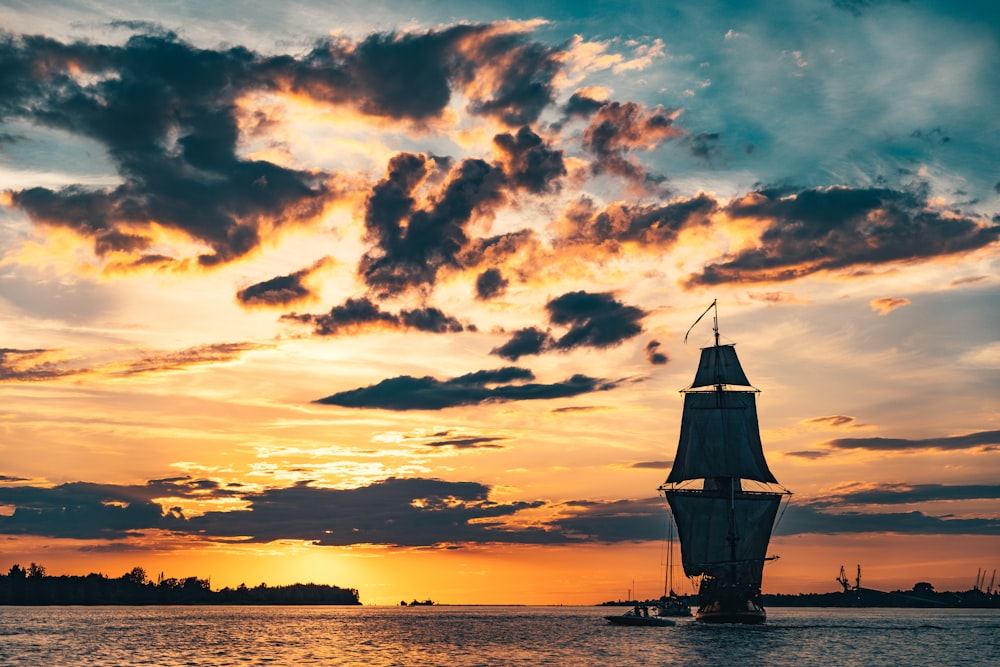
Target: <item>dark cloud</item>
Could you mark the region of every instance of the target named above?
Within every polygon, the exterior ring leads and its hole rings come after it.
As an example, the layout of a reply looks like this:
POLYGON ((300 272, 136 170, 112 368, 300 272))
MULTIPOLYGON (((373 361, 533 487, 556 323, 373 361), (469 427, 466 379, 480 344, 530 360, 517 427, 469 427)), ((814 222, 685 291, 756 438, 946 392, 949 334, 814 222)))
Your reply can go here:
POLYGON ((649 149, 668 139, 680 136, 681 132, 673 126, 673 111, 658 106, 650 110, 633 102, 610 102, 601 106, 593 115, 583 135, 583 147, 594 155, 596 161, 591 165, 594 174, 609 173, 623 177, 635 183, 662 182, 665 178, 648 174, 640 164, 627 156, 631 151, 649 149))
POLYGON ((383 311, 380 306, 366 297, 360 298, 349 298, 344 304, 333 307, 327 314, 285 314, 280 319, 311 325, 316 335, 325 336, 353 333, 372 328, 407 329, 435 333, 454 333, 466 330, 475 330, 475 327, 464 325, 455 318, 447 315, 437 308, 429 307, 402 310, 397 314, 383 311))
POLYGON ((990 518, 957 518, 950 516, 935 516, 918 511, 894 513, 864 512, 843 512, 823 511, 819 506, 791 504, 776 526, 774 535, 892 533, 923 535, 954 535, 963 534, 1000 535, 1000 519, 990 518))
POLYGON ((693 155, 710 163, 719 151, 718 144, 721 138, 718 133, 707 133, 703 132, 692 137, 690 141, 690 148, 693 155))
POLYGON ((524 189, 534 193, 550 192, 558 189, 558 179, 567 174, 563 159, 563 151, 554 149, 546 145, 538 135, 526 126, 519 129, 516 135, 505 133, 494 136, 494 143, 502 154, 502 162, 509 182, 515 187, 524 189))
POLYGON ((875 451, 899 451, 929 449, 938 450, 954 450, 983 448, 990 451, 1000 448, 1000 431, 986 431, 957 436, 950 436, 920 439, 887 438, 881 437, 859 438, 845 438, 830 440, 824 445, 836 449, 859 449, 875 451))
POLYGON ((661 345, 657 340, 652 340, 646 345, 645 349, 647 360, 654 365, 662 365, 668 363, 668 357, 659 351, 660 345, 661 345))
POLYGON ((475 239, 468 244, 459 258, 459 263, 467 269, 472 269, 484 266, 491 268, 501 265, 506 260, 525 250, 535 249, 538 245, 538 241, 534 232, 528 228, 516 232, 506 233, 490 237, 475 239))
POLYGON ((564 507, 574 510, 565 517, 553 520, 550 525, 559 533, 590 542, 614 543, 662 540, 666 535, 669 510, 663 498, 650 498, 641 500, 626 500, 603 502, 579 501, 565 504, 564 507))
POLYGON ((380 295, 391 295, 417 287, 429 287, 435 282, 438 271, 443 267, 461 268, 459 255, 470 242, 465 229, 477 211, 490 210, 504 200, 505 175, 502 169, 477 159, 465 159, 449 176, 447 181, 425 209, 417 206, 415 191, 433 166, 430 158, 409 154, 399 154, 391 160, 385 178, 376 185, 368 201, 365 219, 368 238, 377 245, 362 258, 359 271, 365 282, 380 295))
POLYGON ((495 443, 505 440, 507 438, 496 436, 475 436, 459 437, 457 436, 440 439, 436 439, 423 443, 427 446, 435 448, 476 449, 500 449, 504 446, 495 443))
POLYGON ((759 221, 762 227, 758 244, 706 266, 703 273, 693 276, 688 283, 688 287, 754 281, 785 281, 824 271, 918 259, 926 259, 964 253, 988 246, 1000 239, 1000 225, 960 214, 931 209, 924 194, 873 188, 865 189, 836 187, 791 193, 787 190, 759 191, 730 204, 726 209, 729 217, 759 221))
POLYGON ((260 76, 272 86, 333 104, 354 106, 365 114, 396 119, 428 120, 438 116, 446 109, 454 89, 460 90, 469 101, 468 110, 474 114, 494 117, 512 127, 534 122, 544 107, 552 102, 552 80, 560 68, 560 51, 529 40, 525 34, 506 32, 492 25, 459 25, 440 30, 417 32, 372 34, 357 44, 341 39, 323 39, 301 60, 285 56, 268 59, 261 67, 260 76))
POLYGON ((323 259, 308 267, 284 276, 279 276, 247 287, 238 291, 236 296, 239 303, 245 306, 283 307, 306 300, 314 296, 313 291, 303 282, 317 270, 328 263, 330 259, 323 259))
POLYGON ((367 387, 342 392, 317 400, 318 403, 350 407, 364 407, 394 410, 439 410, 451 407, 525 400, 542 400, 569 397, 591 392, 611 390, 617 386, 617 382, 596 379, 581 375, 575 375, 560 383, 544 384, 529 382, 535 378, 529 370, 516 367, 505 367, 496 370, 480 371, 446 380, 440 380, 427 376, 420 378, 404 376, 388 379, 367 387))
POLYGON ((553 325, 568 326, 569 330, 561 337, 554 341, 553 346, 557 349, 566 350, 581 346, 601 348, 612 347, 642 332, 641 320, 647 313, 636 307, 626 305, 618 301, 609 293, 591 293, 582 291, 568 293, 549 301, 546 307, 549 314, 549 320, 553 325))
POLYGON ((647 313, 636 307, 626 305, 618 301, 609 293, 593 293, 578 291, 565 294, 549 301, 546 306, 550 323, 554 325, 569 328, 562 336, 556 338, 550 332, 531 327, 518 330, 509 341, 490 352, 506 359, 515 360, 522 356, 537 354, 553 350, 568 350, 583 346, 601 348, 613 347, 642 332, 641 320, 647 313))
MULTIPOLYGON (((12 514, 0 515, 0 534, 45 536, 55 538, 119 540, 143 535, 143 531, 160 530, 210 541, 267 543, 277 540, 303 540, 319 545, 340 546, 374 544, 401 546, 452 546, 465 544, 508 543, 538 544, 609 543, 663 540, 669 511, 661 498, 609 501, 569 501, 554 506, 541 500, 501 503, 491 500, 489 486, 474 482, 452 482, 435 479, 388 479, 355 489, 316 488, 308 482, 260 491, 224 485, 214 480, 177 477, 151 481, 143 485, 121 485, 74 482, 51 487, 0 485, 0 504, 13 508, 12 514), (246 508, 229 511, 211 511, 188 518, 179 507, 167 507, 172 499, 194 500, 239 499, 246 508), (548 507, 555 516, 541 526, 509 524, 505 521, 523 510, 548 507)), ((940 500, 975 500, 1000 498, 1000 488, 995 485, 967 486, 920 485, 901 488, 885 488, 853 491, 833 503, 828 500, 790 505, 777 524, 776 535, 897 532, 912 534, 1000 534, 1000 520, 993 518, 961 518, 929 515, 922 512, 892 513, 836 511, 840 503, 896 504, 940 500)), ((643 468, 664 468, 668 462, 649 462, 636 465, 643 468)))
POLYGON ((144 529, 183 529, 185 516, 177 509, 164 509, 154 498, 208 499, 233 497, 235 493, 221 488, 217 482, 180 477, 149 481, 146 485, 125 486, 84 482, 72 482, 53 487, 7 486, 0 487, 0 503, 15 508, 11 516, 0 516, 0 533, 18 535, 26 534, 62 538, 89 539, 119 539, 140 534, 144 529))
POLYGON ((241 256, 258 246, 261 226, 274 227, 315 217, 334 195, 326 175, 283 168, 268 162, 243 159, 237 155, 236 99, 252 87, 261 59, 245 49, 203 50, 181 41, 170 32, 133 35, 122 47, 77 43, 65 44, 42 37, 15 37, 6 33, 0 43, 0 62, 4 62, 4 101, 0 103, 0 116, 18 118, 92 138, 103 144, 124 181, 116 187, 97 190, 74 185, 57 190, 41 187, 11 192, 11 201, 36 222, 67 227, 92 240, 98 256, 141 251, 151 243, 149 222, 179 231, 210 246, 212 252, 198 257, 201 264, 212 265, 241 256))
POLYGON ((921 503, 936 501, 980 500, 993 500, 1000 499, 1000 485, 988 485, 900 484, 883 484, 872 487, 850 489, 837 493, 830 497, 814 501, 812 505, 816 507, 825 507, 839 505, 891 505, 921 503))
POLYGON ((470 100, 468 110, 472 113, 493 117, 512 128, 535 122, 544 108, 553 101, 553 80, 560 71, 562 53, 559 49, 527 40, 524 35, 487 29, 484 37, 468 41, 464 50, 467 60, 457 61, 456 76, 470 100))
POLYGON ((709 216, 718 209, 716 201, 710 195, 700 194, 692 198, 676 200, 664 205, 633 205, 619 202, 611 204, 598 211, 589 199, 582 199, 567 209, 561 224, 561 236, 556 243, 569 244, 583 244, 602 247, 612 252, 618 252, 621 243, 634 243, 662 250, 668 249, 676 243, 679 233, 686 228, 709 225, 709 216))
POLYGON ((572 94, 565 105, 563 111, 567 119, 575 117, 590 117, 602 107, 606 102, 605 100, 599 100, 589 96, 586 92, 578 91, 572 94))
POLYGON ((552 348, 554 341, 549 332, 542 331, 534 327, 529 327, 517 330, 507 342, 491 351, 491 353, 514 362, 522 356, 536 355, 552 348))
MULTIPOLYGON (((144 22, 118 22, 117 27, 138 31, 122 45, 101 45, 0 32, 0 119, 14 118, 88 137, 104 145, 123 182, 115 187, 98 189, 75 185, 56 190, 40 187, 11 192, 11 202, 38 223, 67 227, 93 242, 95 253, 110 262, 123 253, 141 256, 154 242, 152 224, 179 231, 211 249, 197 258, 202 265, 213 265, 239 258, 259 246, 264 231, 317 218, 329 201, 342 196, 330 175, 317 171, 301 171, 239 156, 238 101, 249 93, 275 91, 305 96, 328 104, 352 106, 365 115, 425 121, 445 111, 455 88, 465 93, 471 112, 491 116, 516 127, 531 123, 552 100, 552 81, 560 67, 560 51, 531 41, 526 35, 490 25, 461 25, 433 32, 374 34, 358 42, 333 38, 319 42, 306 56, 262 56, 242 47, 202 49, 180 40, 176 34, 144 22)), ((421 232, 407 237, 409 254, 401 268, 431 271, 451 259, 444 238, 454 235, 475 208, 491 197, 491 166, 470 160, 433 208, 408 221, 421 232), (435 229, 430 246, 420 248, 417 237, 435 229)), ((511 147, 512 181, 522 188, 545 190, 561 168, 561 153, 531 144, 532 132, 524 129, 511 147)), ((133 256, 121 267, 144 267, 133 256)))
POLYGON ((493 268, 489 268, 478 275, 476 282, 476 298, 480 300, 488 300, 501 295, 505 292, 510 282, 503 275, 499 269, 493 268))

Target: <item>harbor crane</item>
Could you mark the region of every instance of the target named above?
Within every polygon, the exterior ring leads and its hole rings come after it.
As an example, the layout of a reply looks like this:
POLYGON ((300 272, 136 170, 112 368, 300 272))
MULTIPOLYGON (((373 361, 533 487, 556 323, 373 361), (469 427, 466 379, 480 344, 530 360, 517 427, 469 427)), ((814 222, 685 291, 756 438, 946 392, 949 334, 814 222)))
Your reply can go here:
POLYGON ((836 581, 842 585, 845 593, 855 589, 855 591, 860 590, 861 568, 859 563, 857 566, 857 573, 854 586, 852 588, 847 578, 845 570, 843 565, 841 566, 839 575, 836 580, 836 581))

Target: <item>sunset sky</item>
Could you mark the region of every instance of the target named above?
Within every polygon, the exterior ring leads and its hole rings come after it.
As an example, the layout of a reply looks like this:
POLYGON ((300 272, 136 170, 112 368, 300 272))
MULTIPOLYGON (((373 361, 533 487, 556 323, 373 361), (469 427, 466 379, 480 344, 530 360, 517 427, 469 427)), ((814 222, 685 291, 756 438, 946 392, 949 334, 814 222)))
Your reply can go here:
POLYGON ((844 0, 580 2, 177 2, 16 0, 0 7, 0 571, 37 561, 52 574, 122 574, 139 565, 154 576, 210 578, 212 587, 315 582, 358 588, 366 605, 428 598, 447 603, 581 604, 662 593, 668 511, 658 492, 676 451, 682 395, 712 334, 710 317, 684 333, 715 298, 723 342, 733 342, 758 396, 761 431, 770 470, 794 494, 771 540, 764 592, 832 592, 841 565, 871 588, 897 589, 928 580, 939 590, 971 589, 979 568, 1000 569, 1000 11, 994 2, 844 0))

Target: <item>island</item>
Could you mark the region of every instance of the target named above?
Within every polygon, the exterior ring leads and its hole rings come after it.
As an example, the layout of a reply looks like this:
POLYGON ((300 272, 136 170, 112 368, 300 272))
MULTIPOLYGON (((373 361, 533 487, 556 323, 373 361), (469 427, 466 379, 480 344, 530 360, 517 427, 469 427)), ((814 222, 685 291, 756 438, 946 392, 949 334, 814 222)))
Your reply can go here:
POLYGON ((160 576, 156 582, 151 581, 142 567, 136 567, 116 579, 93 573, 83 576, 48 576, 43 566, 33 563, 26 569, 15 563, 6 574, 0 574, 0 605, 287 605, 361 605, 357 589, 318 584, 297 584, 282 586, 268 586, 264 583, 250 588, 242 584, 235 588, 211 589, 209 580, 193 577, 179 579, 160 576))

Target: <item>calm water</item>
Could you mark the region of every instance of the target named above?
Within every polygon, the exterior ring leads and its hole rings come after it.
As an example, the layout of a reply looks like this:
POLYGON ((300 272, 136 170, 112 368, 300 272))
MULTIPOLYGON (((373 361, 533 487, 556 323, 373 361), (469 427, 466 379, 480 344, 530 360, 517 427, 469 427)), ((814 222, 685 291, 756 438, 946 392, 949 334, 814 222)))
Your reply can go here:
POLYGON ((114 666, 341 665, 385 666, 564 665, 574 667, 634 665, 736 665, 761 666, 1000 665, 1000 612, 985 610, 909 610, 769 609, 769 622, 763 626, 704 626, 685 619, 668 628, 618 627, 607 624, 602 615, 624 610, 583 607, 206 607, 0 607, 0 665, 114 666))

